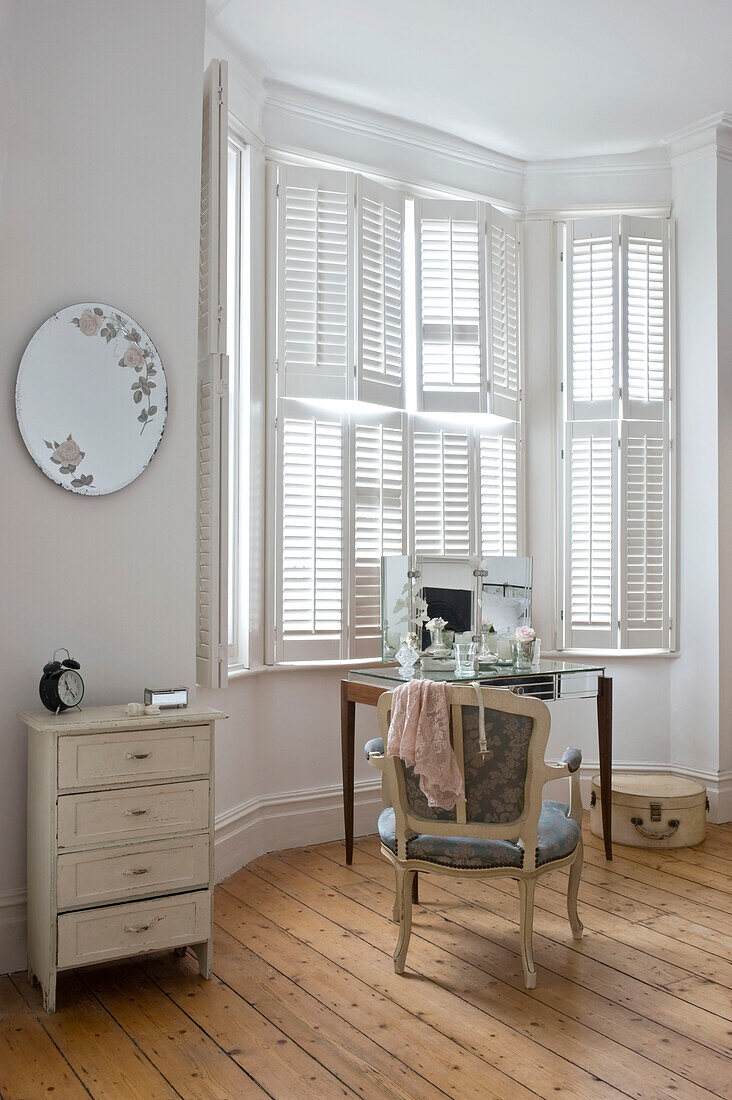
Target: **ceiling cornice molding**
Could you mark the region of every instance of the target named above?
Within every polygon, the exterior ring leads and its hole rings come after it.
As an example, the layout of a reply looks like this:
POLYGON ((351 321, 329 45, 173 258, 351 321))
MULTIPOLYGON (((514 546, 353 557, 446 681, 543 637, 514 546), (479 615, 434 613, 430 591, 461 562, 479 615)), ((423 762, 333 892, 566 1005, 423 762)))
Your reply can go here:
POLYGON ((526 162, 467 141, 454 135, 414 122, 306 91, 279 81, 265 80, 265 110, 270 109, 339 129, 376 137, 394 144, 411 146, 476 167, 523 177, 526 170, 526 162))
POLYGON ((528 162, 526 168, 527 178, 531 180, 544 177, 590 178, 600 176, 604 177, 620 175, 646 174, 650 171, 668 169, 670 162, 668 150, 658 147, 652 147, 635 153, 611 154, 599 156, 528 162))
POLYGON ((732 152, 732 115, 727 112, 718 112, 701 119, 669 135, 661 144, 668 148, 672 164, 675 168, 712 155, 721 155, 726 159, 732 152))
POLYGON ((237 42, 217 28, 213 19, 208 19, 206 25, 206 35, 212 49, 220 58, 228 60, 231 68, 235 70, 237 79, 260 108, 264 105, 266 96, 265 89, 265 74, 255 59, 239 46, 237 42))

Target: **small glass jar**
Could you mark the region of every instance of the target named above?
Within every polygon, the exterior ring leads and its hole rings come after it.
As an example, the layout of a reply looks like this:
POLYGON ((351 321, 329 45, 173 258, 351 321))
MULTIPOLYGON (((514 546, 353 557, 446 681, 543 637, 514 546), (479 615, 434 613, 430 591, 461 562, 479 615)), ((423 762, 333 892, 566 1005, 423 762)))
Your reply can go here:
POLYGON ((461 677, 472 678, 475 674, 475 660, 477 648, 474 642, 455 643, 453 650, 455 657, 455 677, 461 677))
POLYGON ((537 639, 521 640, 514 638, 512 642, 513 660, 515 670, 530 670, 534 665, 537 639))
POLYGON ((502 631, 498 634, 497 641, 497 654, 498 662, 502 664, 510 664, 513 660, 512 642, 514 638, 510 631, 502 631))

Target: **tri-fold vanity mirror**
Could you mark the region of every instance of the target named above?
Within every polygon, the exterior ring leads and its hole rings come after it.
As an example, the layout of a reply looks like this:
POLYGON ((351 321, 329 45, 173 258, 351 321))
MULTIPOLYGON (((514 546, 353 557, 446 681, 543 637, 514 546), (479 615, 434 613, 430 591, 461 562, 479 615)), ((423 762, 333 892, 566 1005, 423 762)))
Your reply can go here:
POLYGON ((401 555, 381 558, 382 659, 385 663, 393 661, 404 637, 410 634, 415 635, 422 651, 429 655, 431 649, 438 660, 446 660, 455 643, 484 642, 488 627, 492 627, 491 636, 497 638, 531 622, 532 584, 532 559, 528 557, 494 557, 471 559, 417 555, 401 555), (427 624, 436 620, 445 625, 429 631, 427 624))

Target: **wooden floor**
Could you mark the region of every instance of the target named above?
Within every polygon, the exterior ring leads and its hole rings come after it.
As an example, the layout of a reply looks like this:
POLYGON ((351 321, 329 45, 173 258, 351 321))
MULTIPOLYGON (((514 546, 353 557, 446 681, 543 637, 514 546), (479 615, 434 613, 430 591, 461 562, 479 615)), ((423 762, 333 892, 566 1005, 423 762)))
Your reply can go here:
POLYGON ((331 843, 264 856, 217 888, 215 978, 207 983, 196 975, 193 959, 166 954, 135 963, 79 971, 59 977, 59 1012, 49 1017, 41 1010, 39 993, 21 974, 0 978, 0 1093, 3 1099, 69 1098, 281 1098, 285 1100, 398 1097, 404 1100, 569 1097, 584 1100, 732 1097, 732 961, 732 826, 710 826, 705 845, 665 854, 618 847, 611 865, 587 829, 580 913, 586 929, 582 943, 572 941, 565 909, 566 874, 552 871, 537 890, 535 924, 536 990, 522 988, 516 883, 424 878, 405 977, 394 976, 390 957, 396 938, 390 915, 392 874, 372 837, 358 842, 353 867, 345 868, 342 843, 331 843))

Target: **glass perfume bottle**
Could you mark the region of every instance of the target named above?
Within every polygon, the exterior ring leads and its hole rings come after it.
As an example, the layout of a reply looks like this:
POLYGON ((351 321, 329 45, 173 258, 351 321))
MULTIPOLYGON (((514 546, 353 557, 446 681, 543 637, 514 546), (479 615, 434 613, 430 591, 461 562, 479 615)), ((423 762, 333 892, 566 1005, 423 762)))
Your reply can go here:
POLYGON ((409 634, 401 637, 401 644, 396 653, 396 660, 400 666, 400 675, 407 679, 413 677, 416 671, 416 667, 421 659, 421 654, 417 646, 417 637, 413 634, 409 634))

